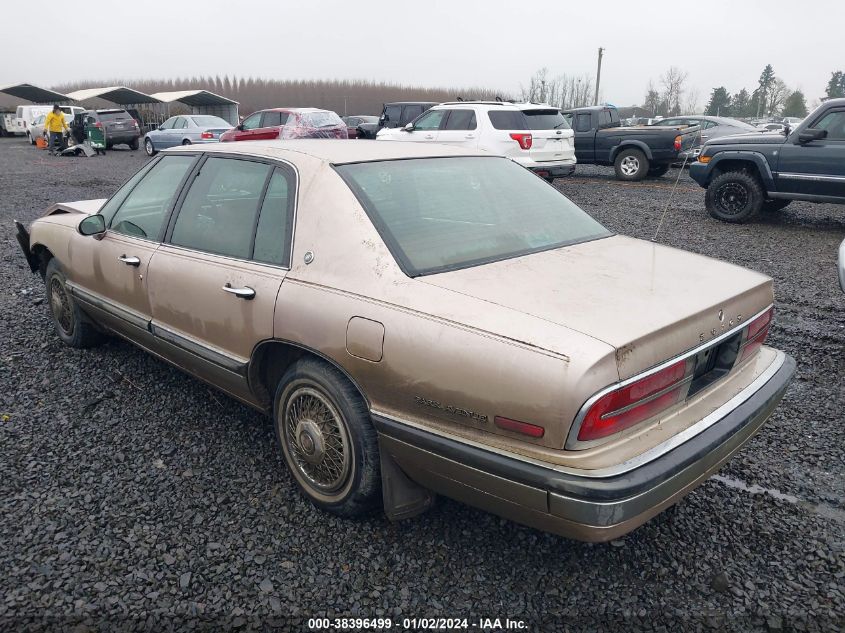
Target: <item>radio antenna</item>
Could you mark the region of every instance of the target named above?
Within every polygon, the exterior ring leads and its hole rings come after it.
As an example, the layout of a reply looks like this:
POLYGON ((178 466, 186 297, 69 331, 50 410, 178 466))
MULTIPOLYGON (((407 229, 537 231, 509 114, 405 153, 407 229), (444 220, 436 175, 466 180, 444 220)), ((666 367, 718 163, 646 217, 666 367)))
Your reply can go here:
MULTIPOLYGON (((670 205, 674 197, 681 176, 687 163, 689 156, 689 151, 685 155, 684 160, 680 168, 675 182, 670 193, 654 235, 651 241, 656 242, 658 236, 670 205)), ((699 143, 701 138, 701 124, 697 133, 699 143)))

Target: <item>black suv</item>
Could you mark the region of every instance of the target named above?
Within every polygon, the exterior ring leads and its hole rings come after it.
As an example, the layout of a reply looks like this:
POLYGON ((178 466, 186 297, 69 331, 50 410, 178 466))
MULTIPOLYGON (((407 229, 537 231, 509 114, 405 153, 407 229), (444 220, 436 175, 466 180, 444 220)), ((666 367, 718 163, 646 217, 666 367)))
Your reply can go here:
POLYGON ((793 200, 845 204, 845 99, 832 99, 823 103, 793 130, 788 128, 783 132, 748 134, 722 137, 706 142, 697 161, 690 166, 690 176, 706 189, 705 202, 710 215, 720 220, 739 223, 747 221, 760 211, 776 211, 785 207, 793 200))
POLYGON ((415 119, 425 111, 438 104, 435 102, 393 102, 384 104, 382 113, 377 123, 361 123, 357 128, 359 138, 375 139, 378 131, 384 127, 390 128, 403 127, 415 119))
POLYGON ((76 115, 71 126, 71 131, 78 143, 85 139, 85 127, 96 127, 102 129, 107 149, 119 144, 127 144, 133 151, 138 149, 141 132, 138 122, 130 113, 123 109, 105 109, 101 110, 88 110, 76 115))

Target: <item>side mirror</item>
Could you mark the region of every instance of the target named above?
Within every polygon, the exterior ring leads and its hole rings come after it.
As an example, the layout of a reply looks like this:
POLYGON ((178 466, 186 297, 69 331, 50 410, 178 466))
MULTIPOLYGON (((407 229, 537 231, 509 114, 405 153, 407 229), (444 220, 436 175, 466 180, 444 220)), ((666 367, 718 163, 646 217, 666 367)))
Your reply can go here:
POLYGON ((845 291, 845 240, 840 244, 838 255, 838 275, 840 287, 844 293, 845 291))
POLYGON ((803 144, 826 138, 828 134, 828 130, 817 128, 807 128, 800 132, 798 138, 799 143, 803 144))
POLYGON ((163 125, 163 123, 156 128, 160 131, 163 131, 165 129, 163 125))
POLYGON ((413 123, 407 123, 402 129, 407 132, 410 132, 414 130, 414 126, 413 123))
POLYGON ((235 129, 237 129, 239 131, 243 131, 244 129, 243 124, 238 124, 235 129))
POLYGON ((78 228, 79 233, 84 236, 93 236, 102 234, 106 230, 104 217, 100 214, 96 214, 87 217, 80 221, 78 228))

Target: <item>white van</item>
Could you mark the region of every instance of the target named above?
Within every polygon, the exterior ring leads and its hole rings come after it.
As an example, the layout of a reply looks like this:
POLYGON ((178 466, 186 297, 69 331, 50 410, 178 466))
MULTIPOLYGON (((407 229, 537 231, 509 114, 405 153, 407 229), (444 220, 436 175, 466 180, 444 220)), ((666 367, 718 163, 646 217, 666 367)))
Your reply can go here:
MULTIPOLYGON (((45 115, 52 110, 53 105, 22 105, 17 107, 13 131, 16 134, 22 134, 28 137, 31 143, 35 142, 30 133, 30 129, 35 120, 41 115, 45 115)), ((70 115, 70 121, 78 113, 83 112, 84 108, 77 106, 73 106, 61 105, 60 108, 66 115, 70 115)))

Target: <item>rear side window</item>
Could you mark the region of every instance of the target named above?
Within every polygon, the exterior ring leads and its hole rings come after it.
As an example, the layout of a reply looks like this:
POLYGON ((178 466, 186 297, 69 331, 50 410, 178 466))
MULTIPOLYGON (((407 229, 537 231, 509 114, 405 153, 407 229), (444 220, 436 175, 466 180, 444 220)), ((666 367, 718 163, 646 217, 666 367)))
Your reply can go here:
POLYGON ((553 109, 545 109, 543 110, 524 110, 523 113, 526 119, 529 130, 567 129, 571 128, 560 111, 553 109))
POLYGON ((492 110, 487 113, 494 128, 498 130, 523 130, 527 129, 527 123, 522 112, 514 110, 492 110))
POLYGON ((578 132, 589 132, 592 128, 591 113, 579 113, 576 117, 576 125, 575 130, 578 132))
POLYGON ((443 129, 448 130, 473 130, 477 128, 477 124, 474 110, 451 110, 445 126, 443 129))
POLYGON ((275 127, 282 126, 288 117, 287 113, 272 111, 268 111, 263 114, 263 118, 261 123, 261 127, 275 127))
POLYGON ((337 114, 331 111, 318 111, 316 112, 306 112, 301 115, 303 122, 307 125, 316 128, 327 127, 344 126, 343 122, 337 114))
POLYGON ((209 158, 201 167, 200 173, 194 180, 183 202, 172 231, 170 243, 219 255, 248 259, 252 252, 254 230, 260 202, 272 168, 266 164, 244 160, 221 158, 209 158))
POLYGON ((112 219, 110 227, 114 231, 128 235, 148 239, 158 239, 163 221, 171 202, 183 179, 195 160, 195 156, 165 156, 154 165, 128 194, 112 219))
POLYGON ((279 265, 289 266, 293 211, 293 182, 281 169, 276 169, 273 174, 259 213, 254 245, 253 257, 256 261, 279 265))

